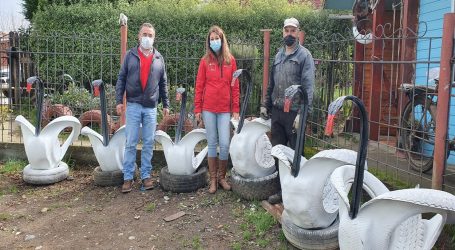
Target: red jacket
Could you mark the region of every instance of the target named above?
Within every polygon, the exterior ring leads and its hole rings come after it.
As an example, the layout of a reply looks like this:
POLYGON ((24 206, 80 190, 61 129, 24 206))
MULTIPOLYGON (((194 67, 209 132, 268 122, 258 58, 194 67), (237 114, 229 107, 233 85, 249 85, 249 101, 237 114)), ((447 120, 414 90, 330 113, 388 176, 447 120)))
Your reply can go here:
POLYGON ((195 108, 194 113, 201 113, 203 110, 215 113, 233 112, 238 113, 239 111, 239 93, 240 95, 238 79, 236 80, 234 86, 231 86, 232 74, 237 70, 235 58, 231 56, 231 60, 230 64, 224 64, 220 67, 217 61, 211 58, 210 62, 208 64, 204 58, 200 60, 198 72, 196 80, 195 97, 194 102, 195 108))

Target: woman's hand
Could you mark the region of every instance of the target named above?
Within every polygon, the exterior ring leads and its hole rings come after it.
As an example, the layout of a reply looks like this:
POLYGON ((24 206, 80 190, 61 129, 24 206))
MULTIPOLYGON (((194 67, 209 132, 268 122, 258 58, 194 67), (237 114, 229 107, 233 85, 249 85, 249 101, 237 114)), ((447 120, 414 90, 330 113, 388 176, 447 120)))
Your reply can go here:
POLYGON ((235 112, 234 112, 232 116, 233 116, 233 119, 238 120, 239 120, 239 113, 235 112))

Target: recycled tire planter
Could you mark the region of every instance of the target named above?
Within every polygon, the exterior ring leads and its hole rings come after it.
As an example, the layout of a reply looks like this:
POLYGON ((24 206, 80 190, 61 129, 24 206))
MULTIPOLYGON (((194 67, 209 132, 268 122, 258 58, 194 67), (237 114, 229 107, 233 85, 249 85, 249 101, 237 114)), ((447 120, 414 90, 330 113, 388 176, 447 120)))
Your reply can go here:
POLYGON ((55 168, 49 169, 34 169, 29 165, 26 166, 23 171, 23 180, 27 183, 33 184, 40 185, 52 184, 63 180, 67 178, 69 174, 69 169, 67 164, 63 162, 60 162, 59 166, 55 168))
POLYGON ((194 173, 190 175, 173 175, 169 173, 167 165, 161 169, 160 175, 159 180, 160 178, 160 184, 163 190, 178 193, 186 193, 195 191, 207 185, 207 167, 205 166, 201 167, 194 173))
POLYGON ((288 241, 294 246, 300 249, 338 249, 339 245, 338 240, 338 235, 339 221, 338 217, 328 228, 318 229, 310 230, 312 229, 304 229, 299 227, 293 223, 285 211, 283 211, 281 219, 282 229, 285 236, 288 241))
POLYGON ((122 184, 123 184, 124 179, 123 178, 123 174, 122 170, 108 171, 102 171, 100 167, 99 166, 94 169, 93 173, 94 181, 95 185, 102 186, 118 186, 122 184))
POLYGON ((266 199, 270 196, 279 192, 280 186, 278 172, 276 171, 270 175, 264 177, 256 178, 252 178, 248 179, 241 176, 232 167, 231 172, 231 185, 233 192, 237 193, 241 197, 247 200, 262 200, 266 199))

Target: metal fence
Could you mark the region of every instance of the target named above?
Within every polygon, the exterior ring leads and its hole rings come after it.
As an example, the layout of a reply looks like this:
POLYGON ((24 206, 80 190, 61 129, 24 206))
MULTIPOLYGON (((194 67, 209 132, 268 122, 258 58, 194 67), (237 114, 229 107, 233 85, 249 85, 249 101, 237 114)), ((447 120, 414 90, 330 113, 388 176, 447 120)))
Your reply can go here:
MULTIPOLYGON (((345 37, 333 33, 318 42, 304 45, 311 51, 317 51, 316 87, 313 106, 314 110, 307 124, 307 144, 321 149, 334 148, 350 148, 357 151, 359 146, 359 115, 356 107, 351 103, 345 105, 337 117, 335 133, 333 137, 324 136, 326 112, 329 103, 341 95, 355 95, 362 99, 369 114, 370 138, 368 146, 368 169, 374 173, 394 182, 401 187, 413 187, 418 184, 422 187, 430 188, 434 177, 432 173, 433 153, 435 147, 436 109, 438 100, 437 87, 435 88, 435 75, 440 76, 435 70, 441 63, 441 37, 420 37, 415 34, 407 35, 400 29, 389 33, 384 31, 380 37, 376 37, 367 45, 360 45, 353 36, 345 37), (404 58, 402 46, 414 43, 414 59, 404 58), (407 113, 415 122, 425 120, 425 127, 405 122, 405 110, 407 103, 410 107, 407 113), (408 98, 402 86, 412 86, 409 96, 419 95, 422 99, 408 98), (413 166, 427 164, 426 169, 413 166), (415 100, 424 100, 420 104, 415 100)), ((443 189, 453 193, 455 189, 453 140, 455 139, 454 123, 455 119, 455 103, 451 102, 449 109, 449 119, 441 122, 448 122, 449 132, 443 146, 450 157, 446 162, 443 175, 443 189)), ((384 26, 379 28, 386 30, 384 26)), ((448 93, 454 93, 447 89, 448 93)))
MULTIPOLYGON (((21 114, 35 124, 36 107, 34 89, 30 94, 25 91, 26 79, 31 76, 38 75, 44 82, 46 95, 43 116, 43 126, 57 116, 65 114, 72 115, 80 119, 83 124, 99 129, 96 121, 97 117, 93 117, 90 111, 99 109, 99 99, 92 96, 91 82, 96 79, 102 79, 106 84, 106 91, 108 115, 111 122, 112 132, 119 127, 119 118, 115 111, 115 85, 120 66, 120 41, 118 37, 108 38, 104 36, 93 34, 55 34, 43 36, 37 35, 11 33, 4 39, 6 44, 0 51, 3 59, 0 66, 8 75, 2 85, 2 93, 0 101, 5 104, 0 111, 2 119, 2 133, 0 138, 1 142, 22 142, 17 126, 14 122, 14 117, 21 114)), ((178 113, 181 105, 175 101, 176 88, 181 87, 188 88, 187 106, 189 110, 189 119, 195 119, 192 114, 194 86, 200 59, 205 52, 205 41, 201 40, 175 39, 177 40, 157 40, 155 46, 165 58, 171 104, 171 113, 178 113)), ((252 76, 253 86, 246 114, 250 115, 258 113, 261 95, 262 59, 262 49, 261 44, 247 43, 234 39, 230 43, 231 51, 237 60, 237 67, 249 70, 252 76)), ((241 77, 241 99, 245 98, 246 90, 246 83, 241 77)), ((81 140, 75 144, 82 144, 85 140, 81 140)), ((157 119, 161 120, 162 116, 160 112, 157 119)))
MULTIPOLYGON (((356 95, 363 100, 369 113, 370 129, 370 137, 368 159, 369 171, 407 187, 419 184, 424 187, 431 187, 432 173, 413 169, 410 164, 408 153, 413 150, 404 148, 401 136, 403 130, 422 132, 418 127, 401 128, 404 108, 409 99, 403 94, 400 87, 402 83, 427 86, 430 82, 428 71, 441 63, 439 58, 435 60, 434 51, 442 37, 417 37, 394 31, 376 38, 368 45, 359 46, 354 37, 330 34, 305 45, 312 53, 316 62, 316 85, 312 113, 307 124, 307 145, 322 149, 338 147, 349 148, 357 151, 359 146, 359 118, 355 107, 351 104, 346 104, 338 116, 335 136, 329 137, 323 135, 328 104, 340 95, 356 95), (407 41, 413 43, 426 43, 426 51, 420 51, 414 60, 403 59, 402 50, 407 41)), ((99 100, 91 96, 90 82, 95 79, 102 79, 108 84, 107 93, 109 114, 114 124, 118 124, 119 118, 115 112, 114 86, 120 65, 120 45, 118 37, 109 39, 98 35, 67 35, 55 34, 51 36, 25 35, 9 35, 8 40, 9 44, 0 48, 2 59, 0 66, 9 70, 9 78, 2 86, 1 106, 0 115, 2 119, 0 142, 21 142, 20 132, 14 122, 14 117, 21 114, 32 121, 36 110, 34 93, 29 94, 24 91, 25 81, 28 76, 39 75, 46 83, 47 100, 52 104, 63 104, 69 106, 73 116, 79 117, 89 110, 98 108, 99 100), (73 84, 65 75, 71 75, 74 80, 73 84)), ((175 99, 175 88, 180 87, 190 88, 190 95, 193 91, 199 61, 204 52, 204 41, 192 40, 156 40, 156 47, 163 55, 165 59, 170 87, 171 111, 178 112, 179 106, 175 99)), ((245 68, 250 71, 253 79, 253 89, 247 112, 251 116, 257 116, 261 100, 263 71, 263 44, 247 43, 232 38, 229 45, 237 60, 238 68, 245 68)), ((443 176, 445 190, 455 193, 454 169, 450 157, 443 176)), ((434 130, 425 131, 427 140, 420 139, 427 144, 434 143, 434 130)), ((445 142, 445 149, 449 147, 453 135, 449 130, 449 137, 445 142)), ((241 98, 245 98, 246 83, 242 82, 241 98)), ((88 141, 80 138, 76 145, 89 145, 88 141)), ((449 127, 455 127, 452 111, 449 127)), ((190 110, 193 99, 191 95, 188 101, 190 110)), ((85 124, 97 128, 97 124, 89 122, 85 124)), ((453 102, 448 110, 455 110, 453 102)), ((273 44, 272 51, 280 45, 273 44)), ((271 52, 271 60, 275 53, 271 52)))

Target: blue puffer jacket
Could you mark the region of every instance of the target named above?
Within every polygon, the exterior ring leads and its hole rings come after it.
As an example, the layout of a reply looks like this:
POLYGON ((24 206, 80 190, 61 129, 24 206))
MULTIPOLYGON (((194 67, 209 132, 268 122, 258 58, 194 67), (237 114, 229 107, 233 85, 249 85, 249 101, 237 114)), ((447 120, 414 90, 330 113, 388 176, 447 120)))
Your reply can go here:
POLYGON ((116 84, 116 103, 120 105, 123 101, 123 95, 126 91, 127 102, 138 103, 145 107, 155 108, 159 100, 163 102, 163 108, 169 108, 169 103, 167 83, 167 78, 164 60, 160 53, 155 49, 153 49, 154 56, 150 72, 145 90, 142 90, 140 78, 140 58, 138 52, 138 47, 130 48, 125 57, 118 76, 118 80, 116 84))

